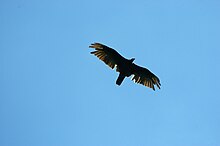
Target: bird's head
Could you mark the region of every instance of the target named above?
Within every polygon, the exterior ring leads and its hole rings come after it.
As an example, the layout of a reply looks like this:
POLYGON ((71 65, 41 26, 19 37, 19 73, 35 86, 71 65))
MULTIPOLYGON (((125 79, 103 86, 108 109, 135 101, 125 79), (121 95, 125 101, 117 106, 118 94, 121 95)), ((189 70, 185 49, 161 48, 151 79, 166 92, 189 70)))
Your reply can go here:
POLYGON ((132 63, 135 59, 136 58, 131 58, 130 60, 132 63))

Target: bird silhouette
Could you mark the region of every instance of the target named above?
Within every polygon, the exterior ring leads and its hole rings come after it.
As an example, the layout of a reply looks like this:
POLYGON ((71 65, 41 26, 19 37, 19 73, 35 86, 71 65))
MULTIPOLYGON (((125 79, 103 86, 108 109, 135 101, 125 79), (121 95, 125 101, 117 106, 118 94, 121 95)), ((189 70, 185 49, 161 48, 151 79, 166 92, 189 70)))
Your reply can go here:
POLYGON ((139 66, 132 62, 136 59, 135 58, 127 59, 125 58, 121 55, 115 50, 107 46, 100 43, 94 43, 89 46, 89 47, 94 49, 96 50, 90 53, 93 54, 96 56, 111 68, 114 69, 116 66, 116 71, 119 72, 119 75, 116 81, 116 84, 120 86, 123 81, 125 77, 129 77, 129 76, 133 75, 132 81, 133 79, 135 83, 138 83, 155 90, 154 84, 155 85, 160 89, 160 85, 161 86, 159 78, 146 68, 139 66))

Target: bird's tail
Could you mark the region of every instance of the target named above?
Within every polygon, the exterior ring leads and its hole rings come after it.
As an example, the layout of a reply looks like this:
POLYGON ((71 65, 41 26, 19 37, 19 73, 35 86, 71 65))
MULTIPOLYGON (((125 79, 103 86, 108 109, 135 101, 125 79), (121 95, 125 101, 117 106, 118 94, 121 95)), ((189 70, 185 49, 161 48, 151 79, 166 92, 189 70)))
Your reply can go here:
POLYGON ((120 73, 116 81, 116 84, 120 86, 125 77, 125 75, 123 75, 120 73))

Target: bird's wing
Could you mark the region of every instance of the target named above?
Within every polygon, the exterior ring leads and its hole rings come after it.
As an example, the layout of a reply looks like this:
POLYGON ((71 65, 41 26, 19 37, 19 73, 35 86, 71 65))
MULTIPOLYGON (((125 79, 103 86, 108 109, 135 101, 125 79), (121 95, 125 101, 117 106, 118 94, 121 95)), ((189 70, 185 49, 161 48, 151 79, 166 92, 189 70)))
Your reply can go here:
POLYGON ((153 89, 154 90, 155 90, 154 85, 156 85, 160 90, 160 86, 161 86, 159 78, 147 69, 139 66, 133 63, 132 66, 132 72, 134 75, 132 79, 132 81, 133 79, 135 83, 138 83, 153 89))
POLYGON ((120 62, 125 59, 125 58, 121 56, 118 52, 111 48, 102 44, 98 43, 94 43, 89 46, 91 48, 95 48, 95 51, 91 52, 91 54, 94 54, 96 56, 111 68, 113 69, 115 66, 116 65, 120 62))

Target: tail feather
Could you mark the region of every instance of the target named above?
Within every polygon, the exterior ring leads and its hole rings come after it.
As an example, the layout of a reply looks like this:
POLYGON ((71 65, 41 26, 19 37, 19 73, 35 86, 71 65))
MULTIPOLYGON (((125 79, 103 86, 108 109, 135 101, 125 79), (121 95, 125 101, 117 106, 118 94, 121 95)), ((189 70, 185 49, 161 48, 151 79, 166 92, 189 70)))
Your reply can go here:
POLYGON ((125 76, 120 73, 116 81, 116 84, 120 86, 125 77, 125 76))

